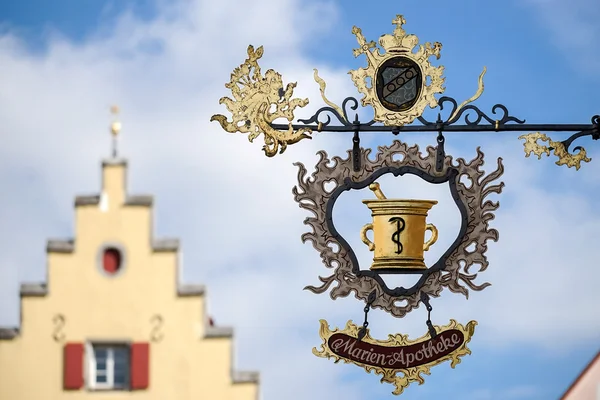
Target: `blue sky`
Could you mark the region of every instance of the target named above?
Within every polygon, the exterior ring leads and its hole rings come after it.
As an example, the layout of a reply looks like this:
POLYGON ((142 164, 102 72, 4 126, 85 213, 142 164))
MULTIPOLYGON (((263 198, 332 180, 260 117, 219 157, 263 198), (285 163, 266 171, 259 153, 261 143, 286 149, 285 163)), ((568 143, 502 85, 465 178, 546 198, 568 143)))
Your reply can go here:
MULTIPOLYGON (((156 234, 183 238, 185 256, 183 280, 208 284, 211 308, 217 322, 235 326, 238 367, 262 370, 263 399, 352 398, 389 399, 392 388, 355 366, 338 364, 312 356, 311 347, 319 345, 318 320, 323 317, 341 328, 349 318, 359 322, 363 305, 351 297, 332 302, 326 294, 318 296, 301 290, 326 272, 312 246, 299 244, 305 215, 289 194, 296 179, 292 162, 300 160, 311 170, 316 161, 315 152, 323 147, 329 154, 343 154, 352 145, 349 137, 324 134, 289 148, 284 155, 266 160, 258 143, 251 144, 241 135, 227 135, 207 119, 226 110, 217 104, 232 69, 244 61, 247 44, 264 45, 263 71, 275 67, 287 81, 298 81, 297 94, 312 99, 304 115, 310 115, 319 105, 318 88, 311 77, 314 66, 328 83, 328 96, 337 103, 347 96, 358 96, 346 71, 366 64, 364 57, 353 59, 352 50, 358 46, 350 28, 357 24, 370 41, 392 31, 391 21, 398 13, 406 17, 405 29, 425 41, 441 41, 443 57, 433 65, 445 65, 446 94, 460 101, 474 94, 480 72, 487 65, 484 94, 475 104, 488 113, 496 102, 506 105, 513 115, 533 123, 588 123, 593 114, 600 114, 600 57, 595 50, 600 36, 600 5, 594 0, 535 0, 492 2, 383 1, 367 6, 365 2, 270 0, 252 2, 188 0, 175 2, 133 1, 24 1, 0 4, 0 166, 0 243, 7 243, 0 260, 0 326, 18 323, 18 284, 45 279, 44 239, 72 235, 74 195, 99 190, 99 160, 109 154, 108 106, 116 101, 123 108, 123 151, 130 160, 129 191, 156 194, 156 234), (212 235, 205 232, 231 206, 243 215, 235 233, 219 226, 212 235), (285 357, 265 352, 279 345, 289 349, 285 357), (247 294, 243 304, 230 298, 232 289, 247 294), (239 250, 232 253, 221 238, 227 235, 239 250), (208 190, 216 185, 226 198, 208 190), (285 372, 276 366, 282 361, 289 365, 285 372), (295 338, 283 344, 281 335, 295 338)), ((557 399, 599 349, 600 325, 597 257, 590 243, 600 221, 595 207, 599 192, 600 146, 589 139, 580 140, 593 160, 579 171, 556 166, 553 158, 526 159, 516 133, 447 134, 447 151, 458 157, 473 158, 476 145, 486 153, 487 164, 493 166, 497 157, 504 158, 506 190, 498 197, 501 206, 492 225, 500 231, 500 241, 489 245, 490 268, 480 277, 494 286, 465 298, 445 290, 435 302, 434 322, 443 325, 451 318, 480 321, 467 356, 453 371, 447 364, 432 369, 423 386, 411 385, 401 399, 557 399)), ((383 338, 389 333, 424 334, 425 328, 422 310, 401 320, 374 311, 373 335, 383 338)), ((348 224, 348 235, 369 216, 348 197, 335 209, 338 216, 356 215, 348 224)), ((400 177, 399 193, 446 197, 442 192, 400 177)), ((423 146, 434 143, 434 135, 401 134, 400 139, 423 146)), ((362 143, 373 147, 390 144, 394 137, 365 135, 362 143)), ((444 219, 442 200, 437 216, 444 219)))

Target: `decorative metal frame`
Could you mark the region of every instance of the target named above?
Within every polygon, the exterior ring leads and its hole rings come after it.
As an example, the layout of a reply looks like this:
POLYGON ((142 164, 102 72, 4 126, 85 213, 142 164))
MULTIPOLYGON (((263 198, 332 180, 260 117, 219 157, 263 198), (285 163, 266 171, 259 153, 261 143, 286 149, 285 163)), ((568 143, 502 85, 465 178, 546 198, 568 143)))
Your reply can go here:
POLYGON ((480 265, 479 272, 484 271, 489 264, 485 255, 488 240, 498 241, 498 232, 487 225, 494 217, 493 213, 500 205, 485 199, 489 194, 501 192, 504 183, 491 184, 503 174, 503 166, 500 158, 496 170, 486 176, 479 168, 484 162, 484 155, 478 148, 476 157, 468 163, 460 157, 454 164, 451 156, 443 156, 441 171, 437 171, 436 149, 431 146, 427 146, 427 154, 421 154, 417 145, 411 147, 399 141, 394 141, 393 145, 380 147, 373 161, 370 157, 371 149, 360 149, 361 171, 355 172, 352 167, 352 155, 345 159, 335 156, 331 161, 323 150, 318 153, 320 157, 313 174, 308 178, 306 166, 299 162, 298 185, 292 191, 300 207, 310 211, 314 215, 305 219, 305 224, 311 227, 312 231, 302 235, 303 242, 310 241, 319 253, 326 267, 334 269, 333 274, 325 278, 319 277, 322 283, 320 287, 310 286, 305 288, 315 293, 322 293, 328 290, 333 283, 338 283, 330 292, 331 298, 346 297, 353 291, 356 297, 366 302, 371 292, 376 291, 376 298, 371 307, 382 309, 397 317, 403 316, 419 305, 423 293, 437 298, 444 287, 468 297, 468 289, 483 290, 489 283, 478 285, 473 282, 477 277, 477 273, 470 274, 469 270, 475 263, 480 265), (378 272, 360 269, 358 259, 347 241, 338 233, 333 222, 333 208, 338 197, 345 191, 364 188, 385 174, 401 175, 412 174, 434 184, 448 183, 453 199, 462 216, 461 227, 455 240, 438 261, 426 270, 416 271, 398 270, 394 273, 422 273, 420 280, 410 288, 388 288, 378 272), (460 181, 463 176, 468 177, 471 186, 460 181), (467 250, 474 242, 477 248, 472 253, 467 250), (394 304, 399 300, 406 300, 406 304, 401 306, 394 304), (402 154, 402 160, 394 160, 396 154, 402 154), (332 248, 332 242, 339 246, 336 252, 332 248), (325 184, 334 185, 332 189, 326 190, 325 184))

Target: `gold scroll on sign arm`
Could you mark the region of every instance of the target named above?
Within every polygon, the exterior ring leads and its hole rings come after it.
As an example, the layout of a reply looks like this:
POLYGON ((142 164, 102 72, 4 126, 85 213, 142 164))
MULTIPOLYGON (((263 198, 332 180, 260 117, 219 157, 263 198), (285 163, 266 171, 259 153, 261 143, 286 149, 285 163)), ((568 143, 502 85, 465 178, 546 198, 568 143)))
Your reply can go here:
POLYGON ((590 162, 592 158, 588 158, 585 149, 581 147, 576 148, 576 150, 580 150, 575 154, 569 153, 562 142, 556 142, 552 140, 547 135, 540 132, 535 132, 519 136, 519 139, 525 139, 524 146, 526 157, 529 157, 532 153, 538 156, 538 159, 541 159, 541 155, 545 154, 549 156, 551 151, 554 150, 554 155, 558 157, 557 165, 567 165, 567 167, 575 167, 578 171, 582 162, 590 162), (548 146, 538 144, 538 139, 544 142, 548 142, 548 146))
POLYGON ((310 137, 311 129, 303 128, 294 131, 291 123, 294 117, 294 112, 297 107, 305 107, 308 103, 308 99, 291 99, 296 83, 290 83, 284 88, 281 74, 271 69, 267 70, 263 78, 258 61, 263 56, 263 49, 262 45, 255 52, 254 47, 250 45, 247 51, 249 56, 242 65, 234 70, 231 76, 231 81, 225 85, 231 92, 234 99, 226 97, 221 98, 219 103, 225 105, 232 115, 232 122, 228 121, 226 116, 218 114, 211 117, 211 121, 218 121, 224 130, 230 133, 248 133, 248 138, 250 142, 263 133, 265 145, 263 149, 266 155, 271 157, 278 153, 283 153, 289 144, 293 144, 310 137), (271 125, 275 120, 284 117, 288 122, 288 130, 276 130, 271 125))

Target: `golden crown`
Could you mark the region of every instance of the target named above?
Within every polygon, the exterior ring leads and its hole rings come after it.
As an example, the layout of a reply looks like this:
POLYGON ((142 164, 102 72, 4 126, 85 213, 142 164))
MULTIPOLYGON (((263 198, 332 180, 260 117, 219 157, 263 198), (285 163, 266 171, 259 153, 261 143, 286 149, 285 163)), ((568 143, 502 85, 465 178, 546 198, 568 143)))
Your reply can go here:
POLYGON ((396 27, 392 35, 388 34, 382 35, 379 40, 379 44, 384 48, 386 52, 410 52, 418 44, 419 40, 415 34, 407 34, 405 30, 401 27, 407 22, 402 15, 397 15, 395 19, 391 22, 396 25, 396 27))

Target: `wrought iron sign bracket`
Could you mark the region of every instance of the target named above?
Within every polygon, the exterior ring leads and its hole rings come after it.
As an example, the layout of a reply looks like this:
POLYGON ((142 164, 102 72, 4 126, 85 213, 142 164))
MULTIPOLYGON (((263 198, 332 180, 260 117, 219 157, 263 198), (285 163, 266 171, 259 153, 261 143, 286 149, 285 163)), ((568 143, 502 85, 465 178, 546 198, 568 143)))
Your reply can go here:
POLYGON ((441 172, 443 169, 443 164, 445 157, 445 151, 444 147, 445 139, 443 135, 443 121, 439 112, 436 123, 438 130, 437 142, 436 153, 436 172, 441 172))
POLYGON ((452 106, 450 119, 443 121, 439 112, 436 122, 428 121, 422 116, 415 118, 419 123, 400 126, 390 126, 378 124, 376 120, 372 120, 367 123, 361 123, 357 115, 351 124, 347 119, 348 111, 344 108, 352 102, 351 110, 357 110, 358 100, 353 97, 348 97, 342 102, 344 110, 343 115, 331 107, 321 107, 311 118, 298 120, 299 124, 292 124, 288 125, 271 123, 271 127, 276 130, 285 130, 291 127, 294 131, 305 130, 334 133, 354 132, 353 143, 354 170, 358 171, 360 167, 360 160, 358 160, 359 133, 380 133, 390 132, 395 135, 412 132, 438 132, 438 149, 440 153, 436 167, 436 171, 441 171, 441 162, 444 152, 444 138, 443 133, 488 132, 535 132, 519 136, 519 139, 525 139, 525 147, 526 157, 533 153, 540 158, 543 153, 549 155, 552 150, 559 159, 557 165, 575 166, 579 170, 581 161, 589 162, 585 150, 580 146, 573 148, 574 154, 570 153, 570 145, 577 139, 588 136, 595 140, 600 139, 600 115, 593 115, 590 124, 526 124, 525 121, 510 115, 507 107, 501 104, 497 104, 492 107, 492 114, 496 114, 499 110, 503 113, 497 119, 489 116, 474 105, 463 105, 460 109, 456 99, 444 95, 438 100, 439 109, 444 110, 444 104, 448 103, 452 106), (557 142, 553 141, 541 132, 575 132, 565 140, 557 142), (324 113, 331 113, 338 121, 340 125, 332 125, 330 115, 326 116, 326 121, 320 123, 319 118, 324 113), (549 142, 549 146, 544 146, 537 143, 538 140, 549 142))
POLYGON ((356 115, 353 125, 354 127, 353 146, 352 150, 353 158, 353 167, 354 171, 360 171, 361 167, 360 158, 360 123, 358 119, 358 115, 356 115))
MULTIPOLYGON (((309 99, 292 98, 296 82, 284 86, 281 74, 269 68, 263 76, 258 62, 264 51, 262 46, 255 50, 253 46, 248 47, 248 59, 233 71, 230 82, 225 85, 231 91, 233 98, 223 97, 219 101, 231 112, 232 120, 228 121, 226 116, 218 114, 211 117, 211 121, 218 121, 225 131, 247 133, 251 142, 262 134, 265 142, 263 149, 267 156, 272 157, 285 151, 289 145, 312 137, 313 132, 353 132, 354 171, 358 172, 361 167, 359 157, 360 132, 391 132, 395 135, 411 132, 438 132, 438 138, 443 138, 443 133, 460 132, 531 132, 522 135, 526 157, 532 153, 540 158, 542 154, 558 156, 557 165, 580 168, 582 162, 589 162, 585 149, 577 145, 570 154, 571 142, 590 135, 594 141, 600 139, 600 115, 593 115, 590 124, 526 124, 524 120, 511 116, 506 106, 498 103, 492 107, 490 116, 472 104, 484 91, 483 78, 487 70, 485 66, 479 77, 477 90, 473 96, 459 104, 454 98, 446 96, 436 97, 444 92, 443 66, 434 66, 429 62, 430 57, 440 58, 441 46, 440 42, 420 44, 418 37, 403 30, 404 18, 400 14, 392 21, 396 26, 393 33, 380 36, 379 46, 373 41, 367 42, 359 27, 352 27, 360 48, 353 51, 355 57, 365 55, 368 65, 349 72, 356 87, 364 96, 359 100, 353 96, 345 98, 340 107, 325 96, 326 84, 314 69, 314 80, 319 86, 322 99, 326 105, 308 119, 300 119, 293 123, 295 109, 308 105, 309 99), (352 122, 348 111, 356 111, 360 103, 363 107, 370 106, 374 112, 373 119, 366 123, 360 122, 357 112, 352 122), (443 120, 439 112, 436 121, 429 121, 422 116, 426 108, 443 110, 448 104, 451 108, 448 119, 443 120), (561 141, 554 141, 541 132, 571 132, 571 136, 561 141), (333 116, 339 124, 331 124, 333 116), (283 119, 288 123, 275 123, 283 119), (544 145, 537 142, 549 142, 544 145)), ((443 153, 443 143, 438 140, 438 150, 443 153)), ((439 160, 435 170, 440 171, 439 160)))
MULTIPOLYGON (((339 117, 338 113, 332 111, 330 107, 324 107, 320 109, 309 119, 299 119, 300 124, 271 124, 272 128, 279 130, 288 129, 290 125, 294 130, 305 128, 319 132, 353 132, 357 131, 364 132, 390 132, 396 135, 400 133, 414 132, 522 132, 535 130, 551 132, 579 132, 563 142, 571 142, 579 137, 596 135, 595 140, 600 134, 600 115, 593 115, 590 124, 525 124, 525 120, 521 120, 508 115, 508 110, 503 104, 496 104, 491 108, 494 115, 499 108, 504 113, 501 119, 492 119, 475 106, 471 105, 465 107, 453 118, 445 121, 437 120, 433 122, 421 117, 416 118, 422 125, 415 124, 399 126, 374 125, 377 121, 373 120, 367 123, 362 123, 356 118, 351 124, 340 118, 341 125, 330 125, 331 119, 328 115, 328 121, 313 124, 322 113, 328 111, 339 117), (464 124, 458 124, 459 118, 469 110, 473 110, 477 116, 475 120, 471 121, 468 114, 464 116, 464 124), (490 124, 481 124, 481 120, 486 120, 490 124), (515 125, 507 124, 514 121, 515 125)), ((439 99, 439 108, 443 110, 443 104, 450 101, 456 108, 456 100, 450 97, 444 96, 439 99)), ((343 103, 350 101, 357 102, 356 98, 348 97, 343 103)))

